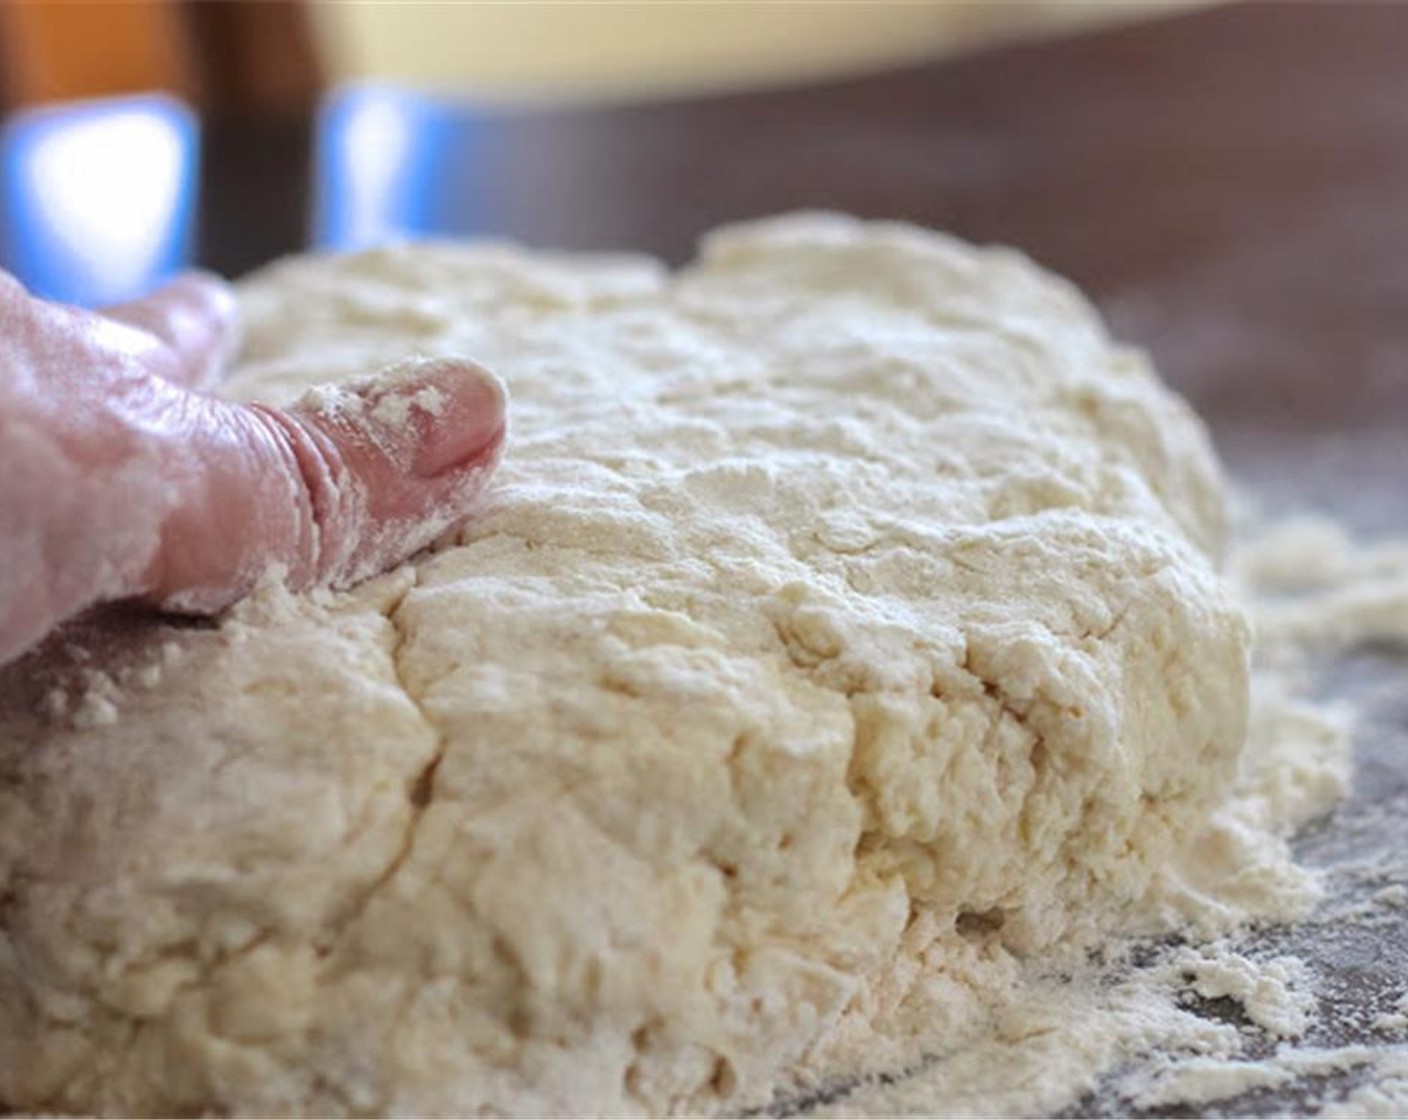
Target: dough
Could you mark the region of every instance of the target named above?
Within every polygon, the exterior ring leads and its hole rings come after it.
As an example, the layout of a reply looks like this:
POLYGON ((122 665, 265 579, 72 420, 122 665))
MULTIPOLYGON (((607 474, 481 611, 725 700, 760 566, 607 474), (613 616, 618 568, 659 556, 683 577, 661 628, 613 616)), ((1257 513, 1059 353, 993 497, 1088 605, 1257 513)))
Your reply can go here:
POLYGON ((243 285, 248 340, 230 391, 277 401, 415 353, 471 355, 506 378, 515 398, 507 459, 481 515, 437 551, 349 593, 292 597, 273 579, 213 629, 156 625, 4 675, 0 695, 0 1099, 16 1109, 137 1113, 508 1114, 738 1111, 860 1071, 897 1068, 978 1028, 999 1006, 1017 960, 1115 928, 1230 785, 1245 730, 1248 630, 1214 569, 1223 533, 1222 486, 1202 427, 1133 350, 1112 343, 1080 295, 1023 258, 904 226, 806 214, 722 230, 708 238, 699 261, 673 277, 647 258, 556 257, 488 246, 421 246, 278 264, 243 285))

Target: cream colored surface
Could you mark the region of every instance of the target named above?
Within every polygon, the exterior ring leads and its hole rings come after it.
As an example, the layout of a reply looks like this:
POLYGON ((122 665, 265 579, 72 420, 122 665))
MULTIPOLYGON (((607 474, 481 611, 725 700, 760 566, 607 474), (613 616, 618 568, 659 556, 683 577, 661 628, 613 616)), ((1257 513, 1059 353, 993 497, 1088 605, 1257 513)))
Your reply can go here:
MULTIPOLYGON (((349 594, 294 598, 271 582, 215 630, 161 633, 49 681, 41 712, 6 719, 0 754, 0 1100, 36 1111, 439 1114, 735 1111, 838 1076, 901 1066, 978 1033, 1005 1004, 1022 961, 1140 920, 1232 781, 1246 725, 1248 627, 1213 570, 1223 534, 1222 488, 1201 426, 1134 351, 1113 344, 1080 295, 1020 257, 904 227, 810 215, 723 231, 675 278, 649 259, 555 258, 492 248, 394 248, 352 258, 291 261, 245 283, 248 337, 235 391, 277 400, 417 352, 468 354, 505 376, 514 394, 512 445, 488 506, 453 545, 349 594)), ((22 714, 34 680, 0 680, 4 710, 22 714)), ((1178 913, 1216 887, 1192 883, 1163 905, 1178 913)))
POLYGON ((596 97, 770 83, 849 72, 948 53, 1001 40, 1141 18, 1195 5, 1196 0, 1051 0, 1031 2, 885 2, 881 0, 722 2, 659 0, 652 2, 495 2, 423 3, 401 2, 323 3, 313 8, 336 74, 344 79, 393 81, 516 97, 566 95, 596 97))

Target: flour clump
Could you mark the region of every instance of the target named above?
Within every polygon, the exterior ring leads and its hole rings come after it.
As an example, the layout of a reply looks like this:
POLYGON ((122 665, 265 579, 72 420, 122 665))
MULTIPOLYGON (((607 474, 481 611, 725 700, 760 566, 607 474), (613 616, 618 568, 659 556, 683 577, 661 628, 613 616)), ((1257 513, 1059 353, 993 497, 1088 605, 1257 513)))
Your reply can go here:
POLYGON ((0 1101, 25 1111, 506 1114, 738 1111, 845 1076, 899 1068, 958 1043, 995 1013, 1021 959, 1115 929, 1227 791, 1246 729, 1248 625, 1215 570, 1225 531, 1222 486, 1202 426, 1072 288, 1010 251, 979 249, 911 227, 805 214, 719 231, 677 275, 644 258, 552 256, 490 246, 420 246, 282 263, 245 282, 246 343, 230 392, 276 402, 413 357, 469 356, 505 378, 513 395, 511 443, 486 505, 469 524, 406 567, 346 593, 293 597, 272 579, 213 629, 158 628, 110 656, 138 660, 172 641, 181 649, 151 686, 106 697, 113 717, 90 725, 46 719, 25 664, 0 678, 0 1101))

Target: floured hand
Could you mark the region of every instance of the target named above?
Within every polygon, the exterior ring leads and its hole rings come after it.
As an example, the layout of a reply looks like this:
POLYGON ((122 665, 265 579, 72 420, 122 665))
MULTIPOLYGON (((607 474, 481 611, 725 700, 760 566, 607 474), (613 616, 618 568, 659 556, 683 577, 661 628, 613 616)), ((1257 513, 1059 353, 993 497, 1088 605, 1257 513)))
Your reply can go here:
POLYGON ((172 609, 216 611, 242 596, 271 565, 284 566, 290 586, 351 583, 392 565, 424 546, 465 514, 497 462, 505 431, 503 386, 471 363, 440 359, 401 366, 392 377, 368 379, 329 398, 313 395, 288 410, 226 402, 201 392, 219 373, 236 337, 235 303, 225 284, 212 277, 188 274, 141 301, 94 314, 32 298, 11 277, 0 274, 0 664, 15 658, 61 622, 95 603, 137 596, 172 609))

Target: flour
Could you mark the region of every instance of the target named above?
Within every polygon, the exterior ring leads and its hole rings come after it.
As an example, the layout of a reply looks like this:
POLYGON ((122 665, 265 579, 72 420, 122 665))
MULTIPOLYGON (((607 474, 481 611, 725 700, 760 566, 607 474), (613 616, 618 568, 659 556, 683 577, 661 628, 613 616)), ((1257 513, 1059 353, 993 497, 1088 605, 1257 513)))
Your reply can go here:
POLYGON ((1375 1029, 1392 1034, 1408 1034, 1408 992, 1398 999, 1392 1010, 1383 1012, 1376 1016, 1373 1024, 1375 1029))
POLYGON ((1216 942, 1177 953, 1169 963, 1168 970, 1178 974, 1193 992, 1206 999, 1229 998, 1237 1002, 1251 1023, 1274 1037, 1297 1038, 1304 1033, 1313 999, 1307 988, 1308 976, 1305 964, 1292 956, 1254 961, 1216 942))
POLYGON ((1342 1117, 1363 1120, 1367 1118, 1395 1118, 1403 1116, 1408 1107, 1408 1046, 1380 1052, 1368 1065, 1371 1076, 1366 1077, 1342 1099, 1332 1102, 1318 1114, 1324 1117, 1342 1117))
POLYGON ((1401 884, 1393 884, 1378 891, 1374 896, 1374 901, 1382 905, 1397 908, 1408 906, 1408 888, 1401 884))
POLYGON ((1343 528, 1326 519, 1306 517, 1288 520, 1272 527, 1237 559, 1233 576, 1263 589, 1258 624, 1258 641, 1269 656, 1282 648, 1332 650, 1357 642, 1408 643, 1408 545, 1392 542, 1369 548, 1356 547, 1343 528))
POLYGON ((415 441, 406 439, 407 428, 418 413, 431 418, 443 416, 446 404, 444 394, 432 384, 422 383, 426 373, 437 367, 433 359, 422 356, 402 360, 372 375, 361 375, 337 384, 314 384, 303 390, 296 403, 303 410, 334 421, 356 421, 356 432, 375 442, 378 448, 405 469, 409 466, 407 455, 415 450, 415 441))
POLYGON ((1252 1083, 1243 1047, 1300 1038, 1320 993, 1293 957, 1238 942, 1247 922, 1305 917, 1327 895, 1322 878, 1290 857, 1289 835, 1342 797, 1348 774, 1348 715, 1303 699, 1297 648, 1326 628, 1341 644, 1384 622, 1396 569, 1321 535, 1315 580, 1253 554, 1230 569, 1276 600, 1255 621, 1277 655, 1257 667, 1248 712, 1248 618, 1215 569, 1227 536, 1222 484, 1202 427, 1132 350, 1114 345, 1081 297, 1022 258, 897 226, 810 215, 724 231, 677 277, 639 258, 556 258, 496 248, 426 247, 282 264, 245 285, 246 349, 232 391, 324 412, 366 410, 390 431, 442 402, 398 391, 405 357, 473 356, 515 389, 514 440, 491 499, 475 521, 408 566, 349 591, 296 597, 270 578, 214 629, 136 634, 123 649, 134 664, 175 643, 152 687, 119 687, 106 722, 31 716, 34 680, 18 669, 1 676, 0 774, 0 1098, 20 1108, 79 1111, 392 1113, 727 1112, 749 1107, 910 1112, 1032 1112, 1067 1107, 1113 1071, 1127 1099, 1252 1083), (1150 1051, 1222 1062, 1213 1073, 1123 1068, 1150 1051), (1245 1026, 1207 1020, 1197 1001, 1237 1005, 1245 1026), (858 1077, 911 1072, 876 1095, 858 1077), (1140 940, 1200 937, 1201 948, 1140 940))

